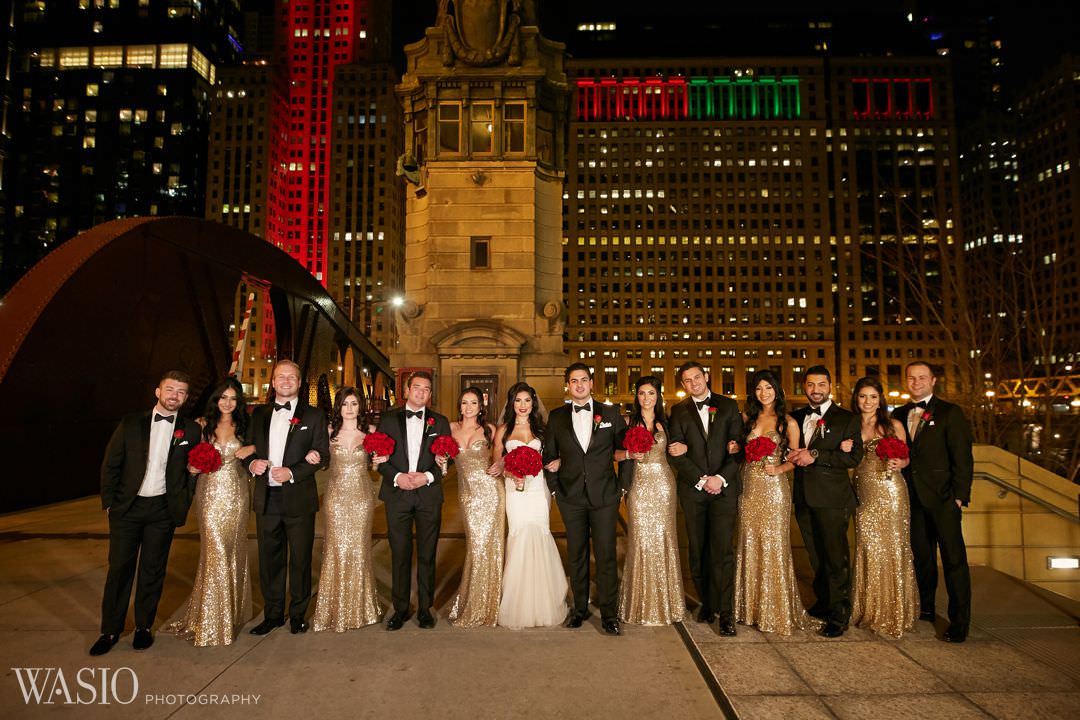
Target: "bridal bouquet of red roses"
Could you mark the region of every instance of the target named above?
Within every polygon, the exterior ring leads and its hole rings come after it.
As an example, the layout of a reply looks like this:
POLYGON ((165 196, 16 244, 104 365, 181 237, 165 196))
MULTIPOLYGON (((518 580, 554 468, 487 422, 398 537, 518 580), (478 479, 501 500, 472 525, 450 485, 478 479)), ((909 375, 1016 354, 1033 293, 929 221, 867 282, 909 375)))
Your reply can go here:
POLYGON ((433 454, 437 456, 443 456, 449 459, 456 458, 459 453, 459 447, 456 441, 450 435, 440 435, 434 439, 431 448, 433 454))
POLYGON ((745 449, 745 457, 747 462, 757 462, 763 460, 771 455, 777 448, 776 442, 767 437, 761 436, 752 439, 747 442, 745 449))
POLYGON ((539 452, 528 446, 522 445, 508 452, 504 458, 504 470, 517 479, 522 479, 540 474, 543 469, 542 459, 539 452))
POLYGON ((629 429, 626 433, 623 440, 623 448, 629 452, 634 453, 646 453, 651 450, 655 442, 654 436, 643 426, 637 425, 629 429))
POLYGON ((222 459, 219 451, 210 442, 200 442, 191 449, 188 456, 188 464, 200 473, 211 473, 216 471, 221 467, 222 459))
POLYGON ((899 459, 901 460, 909 458, 909 450, 905 442, 895 437, 884 437, 879 440, 875 451, 878 457, 885 461, 893 459, 899 459))
POLYGON ((383 432, 374 432, 367 435, 363 441, 363 449, 368 453, 374 456, 389 456, 393 453, 395 446, 395 440, 383 432))

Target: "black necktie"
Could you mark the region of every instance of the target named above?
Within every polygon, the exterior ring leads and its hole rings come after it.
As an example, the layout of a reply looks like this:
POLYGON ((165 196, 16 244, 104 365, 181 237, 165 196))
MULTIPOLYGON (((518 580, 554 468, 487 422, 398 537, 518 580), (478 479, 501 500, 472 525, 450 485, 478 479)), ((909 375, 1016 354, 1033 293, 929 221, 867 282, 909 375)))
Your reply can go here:
POLYGON ((927 405, 927 402, 928 401, 925 400, 914 403, 914 406, 919 408, 926 409, 927 405))
POLYGON ((574 404, 574 412, 584 411, 588 411, 590 408, 590 404, 580 405, 581 406, 574 404))
POLYGON ((155 413, 154 418, 154 422, 161 421, 165 421, 169 423, 173 423, 175 416, 171 415, 167 416, 155 413))
POLYGON ((292 408, 291 401, 288 401, 283 404, 279 404, 275 403, 274 406, 274 411, 285 410, 291 410, 292 408))
POLYGON ((696 406, 699 411, 703 408, 709 405, 709 397, 704 400, 700 401, 695 401, 696 406))
POLYGON ((406 420, 414 417, 421 419, 423 418, 424 411, 422 410, 414 411, 406 409, 405 413, 406 415, 406 420))
POLYGON ((810 407, 807 414, 809 416, 817 414, 821 414, 821 412, 820 407, 818 407, 810 406, 810 407))

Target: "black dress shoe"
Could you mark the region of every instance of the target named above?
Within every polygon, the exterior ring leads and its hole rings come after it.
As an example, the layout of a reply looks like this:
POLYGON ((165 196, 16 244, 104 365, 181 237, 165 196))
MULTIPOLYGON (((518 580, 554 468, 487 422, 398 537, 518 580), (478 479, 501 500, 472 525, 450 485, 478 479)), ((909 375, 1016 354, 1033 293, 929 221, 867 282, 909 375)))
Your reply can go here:
POLYGON ((819 634, 824 637, 829 638, 834 638, 842 636, 847 629, 847 626, 833 621, 828 621, 819 634))
POLYGON ((602 627, 605 633, 617 636, 621 634, 620 622, 616 618, 602 619, 602 627))
POLYGON ((291 634, 306 633, 309 627, 308 623, 305 621, 292 619, 294 620, 290 620, 290 630, 291 634))
POLYGON ((961 643, 966 640, 968 633, 968 626, 954 623, 950 625, 943 635, 943 639, 947 642, 954 643, 961 643))
POLYGON ((935 622, 936 618, 936 614, 934 610, 921 610, 919 619, 924 621, 935 622))
POLYGON ((250 634, 260 636, 268 634, 275 629, 284 625, 284 621, 280 619, 275 620, 267 618, 261 623, 250 630, 250 634))
POLYGON ((435 620, 432 614, 429 610, 422 610, 418 612, 418 624, 421 629, 432 629, 435 625, 435 620))
POLYGON ((103 655, 110 651, 114 645, 118 642, 119 634, 102 634, 89 649, 90 656, 98 656, 103 655))
POLYGON ((133 638, 133 648, 136 650, 145 650, 152 646, 154 639, 150 629, 136 629, 133 638))
POLYGON ((732 618, 721 618, 718 627, 718 634, 722 636, 729 637, 736 636, 736 631, 735 624, 732 618))
POLYGON ((396 631, 403 627, 406 617, 406 613, 395 612, 389 619, 386 624, 386 629, 389 631, 396 631))
POLYGON ((716 613, 704 605, 699 608, 697 616, 697 621, 701 623, 709 624, 716 618, 716 613))
POLYGON ((564 627, 575 629, 581 627, 587 616, 586 613, 574 612, 570 616, 564 627))
POLYGON ((820 620, 827 620, 828 616, 828 608, 815 605, 807 610, 808 615, 820 620))

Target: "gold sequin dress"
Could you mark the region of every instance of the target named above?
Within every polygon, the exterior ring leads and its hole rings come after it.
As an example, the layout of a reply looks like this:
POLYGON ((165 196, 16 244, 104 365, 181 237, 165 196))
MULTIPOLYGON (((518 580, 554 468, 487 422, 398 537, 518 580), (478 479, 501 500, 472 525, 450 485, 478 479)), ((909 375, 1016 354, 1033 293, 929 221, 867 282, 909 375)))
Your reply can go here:
POLYGON ((466 544, 464 565, 458 591, 451 604, 449 614, 450 623, 459 627, 495 626, 497 622, 502 585, 505 527, 505 490, 502 478, 488 475, 487 470, 491 463, 491 446, 482 440, 476 440, 470 447, 462 449, 455 460, 459 498, 464 520, 466 544))
POLYGON ((654 437, 656 442, 642 460, 635 461, 633 478, 627 500, 628 512, 627 547, 620 590, 618 615, 624 622, 646 625, 663 625, 682 621, 686 612, 676 525, 676 490, 675 479, 666 459, 667 438, 662 428, 657 427, 654 437))
POLYGON ((780 465, 783 461, 779 452, 780 436, 773 430, 764 435, 777 444, 777 450, 763 460, 742 465, 743 490, 739 501, 735 579, 735 621, 756 627, 761 631, 789 635, 796 629, 814 629, 820 624, 808 616, 802 602, 793 565, 790 535, 792 508, 791 485, 786 474, 768 475, 764 468, 766 464, 780 465))
POLYGON ((368 470, 369 458, 361 446, 351 450, 335 438, 330 444, 331 459, 330 471, 322 506, 325 523, 322 563, 312 627, 316 631, 332 630, 338 633, 380 622, 382 612, 377 596, 372 559, 372 525, 375 500, 368 470))
POLYGON ((899 637, 906 631, 911 630, 919 614, 919 601, 910 540, 910 508, 907 487, 901 473, 887 471, 885 462, 876 455, 879 437, 866 442, 863 459, 855 471, 856 493, 859 501, 855 516, 856 534, 851 623, 884 635, 899 637))
POLYGON ((231 644, 242 626, 253 617, 247 548, 247 533, 250 503, 248 474, 234 454, 243 445, 237 438, 224 444, 214 443, 222 458, 222 466, 216 472, 198 475, 195 495, 200 541, 200 555, 190 597, 162 631, 193 642, 198 647, 231 644))

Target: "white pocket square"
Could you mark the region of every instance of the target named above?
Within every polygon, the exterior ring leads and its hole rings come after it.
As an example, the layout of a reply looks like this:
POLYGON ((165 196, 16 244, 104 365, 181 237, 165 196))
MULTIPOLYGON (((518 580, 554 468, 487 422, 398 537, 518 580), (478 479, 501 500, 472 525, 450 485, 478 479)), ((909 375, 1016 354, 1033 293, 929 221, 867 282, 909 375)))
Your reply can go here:
POLYGON ((609 422, 603 422, 599 425, 598 429, 602 429, 612 427, 612 424, 609 422))
POLYGON ((187 445, 190 443, 186 440, 184 440, 178 444, 181 446, 187 445))
POLYGON ((307 430, 308 428, 308 426, 302 426, 301 425, 300 430, 307 430))

